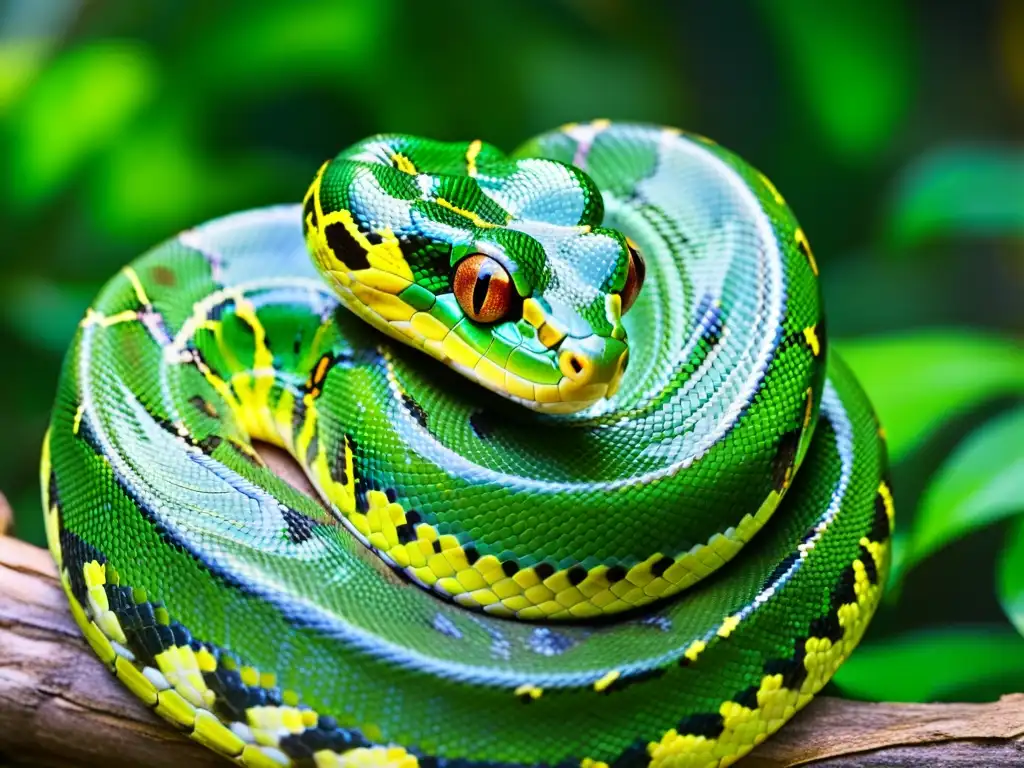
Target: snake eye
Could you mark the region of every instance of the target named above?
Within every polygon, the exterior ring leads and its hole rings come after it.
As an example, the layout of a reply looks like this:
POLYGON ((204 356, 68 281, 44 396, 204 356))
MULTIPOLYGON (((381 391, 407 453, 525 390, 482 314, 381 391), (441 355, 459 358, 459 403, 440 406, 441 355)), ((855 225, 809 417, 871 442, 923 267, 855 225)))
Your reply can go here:
POLYGON ((627 277, 621 293, 621 311, 623 315, 631 308, 643 285, 646 272, 645 263, 636 245, 631 239, 627 238, 627 244, 629 255, 629 261, 627 277))
POLYGON ((510 276, 503 266, 494 259, 483 254, 478 253, 467 256, 456 264, 452 283, 455 295, 461 307, 468 317, 479 323, 493 323, 502 319, 508 312, 512 305, 514 292, 510 276))

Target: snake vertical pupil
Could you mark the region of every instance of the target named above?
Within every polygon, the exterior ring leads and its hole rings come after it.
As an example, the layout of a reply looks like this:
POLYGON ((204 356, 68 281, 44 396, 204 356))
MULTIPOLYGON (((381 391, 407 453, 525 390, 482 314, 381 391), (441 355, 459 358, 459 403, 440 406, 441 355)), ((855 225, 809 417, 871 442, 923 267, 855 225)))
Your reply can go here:
POLYGON ((473 254, 460 261, 456 266, 453 278, 453 289, 460 306, 469 318, 480 323, 493 323, 502 319, 509 311, 512 301, 512 285, 510 276, 503 266, 494 259, 483 254, 473 254))

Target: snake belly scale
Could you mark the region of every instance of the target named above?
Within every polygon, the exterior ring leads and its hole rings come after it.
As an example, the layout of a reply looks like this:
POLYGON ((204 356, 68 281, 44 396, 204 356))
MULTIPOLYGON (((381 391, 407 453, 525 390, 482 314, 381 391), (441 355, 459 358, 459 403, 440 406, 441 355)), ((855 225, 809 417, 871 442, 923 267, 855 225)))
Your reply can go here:
POLYGON ((672 129, 597 121, 543 134, 509 156, 482 142, 450 144, 397 135, 374 136, 342 152, 319 170, 302 204, 237 213, 191 229, 135 260, 108 283, 83 318, 66 358, 41 464, 47 534, 73 614, 97 656, 146 704, 209 748, 247 766, 716 766, 734 763, 813 697, 857 644, 879 600, 887 573, 893 510, 881 428, 855 379, 827 345, 814 257, 798 224, 769 179, 711 141, 672 129), (255 439, 281 445, 301 464, 321 499, 311 499, 272 474, 253 447, 255 439))

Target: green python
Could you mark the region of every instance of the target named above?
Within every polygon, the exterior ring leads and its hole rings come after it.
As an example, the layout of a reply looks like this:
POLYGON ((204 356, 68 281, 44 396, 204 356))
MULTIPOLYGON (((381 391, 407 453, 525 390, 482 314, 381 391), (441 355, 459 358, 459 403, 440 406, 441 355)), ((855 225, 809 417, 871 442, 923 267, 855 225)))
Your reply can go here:
POLYGON ((863 634, 886 581, 893 510, 881 427, 853 376, 827 348, 816 263, 803 232, 770 180, 712 141, 668 128, 596 121, 543 134, 509 156, 483 142, 443 143, 400 135, 375 136, 343 151, 319 170, 302 204, 232 214, 184 232, 131 263, 107 284, 81 322, 63 368, 41 468, 48 537, 74 617, 99 658, 147 705, 207 746, 246 766, 714 766, 731 764, 781 726, 823 686, 863 634), (278 478, 252 446, 258 439, 287 449, 321 497, 317 501, 278 478))

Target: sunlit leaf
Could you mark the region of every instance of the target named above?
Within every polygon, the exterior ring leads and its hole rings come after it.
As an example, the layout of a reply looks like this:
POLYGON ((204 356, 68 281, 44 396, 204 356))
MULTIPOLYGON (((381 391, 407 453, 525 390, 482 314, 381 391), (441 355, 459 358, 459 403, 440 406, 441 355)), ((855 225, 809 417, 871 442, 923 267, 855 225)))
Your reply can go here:
POLYGON ((971 434, 955 449, 935 475, 924 494, 912 529, 905 567, 918 562, 952 540, 1005 517, 1024 510, 1024 407, 1000 415, 971 434))
POLYGON ((1008 617, 1022 635, 1024 635, 1024 519, 1015 524, 1014 530, 1008 538, 1000 557, 997 572, 997 593, 1001 604, 1008 617))
POLYGON ((890 455, 893 461, 899 461, 948 418, 995 397, 1024 392, 1024 347, 1014 340, 983 333, 949 329, 923 331, 837 342, 836 347, 857 375, 872 401, 886 430, 890 455))
POLYGON ((873 700, 917 702, 960 699, 991 700, 1002 694, 1024 689, 1024 638, 1006 627, 980 627, 955 630, 950 629, 906 634, 858 648, 839 670, 834 680, 847 697, 873 700))
POLYGON ((910 93, 914 74, 913 40, 904 4, 890 0, 836 0, 816 3, 799 0, 774 0, 761 5, 778 40, 781 56, 807 113, 836 151, 851 160, 867 158, 887 144, 911 102, 910 93))
POLYGON ((1024 151, 1008 147, 990 146, 959 146, 938 149, 924 155, 906 169, 898 181, 888 212, 888 235, 897 247, 912 245, 930 238, 953 235, 1024 235, 1024 151))
POLYGON ((11 166, 3 181, 10 186, 8 196, 18 208, 32 208, 53 194, 71 173, 96 150, 114 141, 127 123, 152 94, 157 78, 155 66, 146 49, 132 43, 105 41, 91 43, 70 50, 50 64, 20 101, 11 118, 12 146, 11 166))

